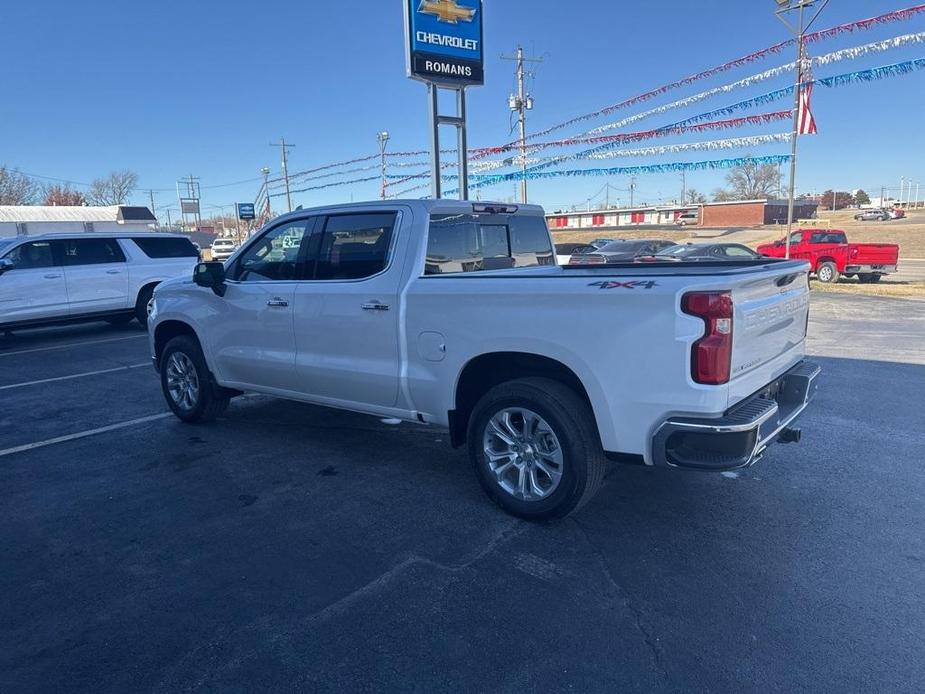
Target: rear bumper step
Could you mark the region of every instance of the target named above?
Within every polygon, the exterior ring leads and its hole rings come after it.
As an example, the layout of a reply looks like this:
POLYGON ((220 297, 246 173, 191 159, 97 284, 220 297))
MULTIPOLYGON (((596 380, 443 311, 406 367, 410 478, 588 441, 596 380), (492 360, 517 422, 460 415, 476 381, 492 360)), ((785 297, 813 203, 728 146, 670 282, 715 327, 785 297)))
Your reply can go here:
POLYGON ((767 446, 779 439, 785 442, 799 441, 799 431, 789 427, 805 409, 816 393, 821 368, 813 362, 804 361, 748 399, 738 404, 721 417, 708 419, 681 417, 669 419, 658 429, 653 439, 653 463, 658 465, 706 470, 732 470, 747 467, 758 462, 767 446))

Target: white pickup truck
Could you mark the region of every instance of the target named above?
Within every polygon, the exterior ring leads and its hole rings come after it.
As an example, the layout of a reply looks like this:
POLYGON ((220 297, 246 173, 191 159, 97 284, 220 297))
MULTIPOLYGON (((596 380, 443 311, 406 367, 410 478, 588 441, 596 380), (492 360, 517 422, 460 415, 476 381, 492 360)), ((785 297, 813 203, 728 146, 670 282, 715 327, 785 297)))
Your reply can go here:
POLYGON ((191 278, 160 284, 149 307, 150 347, 168 405, 185 422, 216 417, 237 393, 253 392, 446 428, 455 446, 466 444, 485 492, 508 512, 534 520, 564 516, 586 503, 601 486, 606 460, 707 470, 729 470, 753 465, 772 441, 798 441, 800 432, 790 426, 814 395, 819 367, 803 359, 808 317, 808 264, 774 259, 558 267, 541 207, 440 200, 379 202, 303 210, 276 219, 224 263, 201 263, 191 278))

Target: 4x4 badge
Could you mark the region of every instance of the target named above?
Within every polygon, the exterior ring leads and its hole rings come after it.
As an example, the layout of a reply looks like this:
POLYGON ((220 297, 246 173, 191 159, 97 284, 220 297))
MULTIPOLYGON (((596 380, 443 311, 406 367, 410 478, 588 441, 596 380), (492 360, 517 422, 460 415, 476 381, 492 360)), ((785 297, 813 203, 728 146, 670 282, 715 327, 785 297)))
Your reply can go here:
POLYGON ((591 283, 587 286, 596 287, 600 289, 614 289, 618 288, 625 289, 633 289, 638 288, 651 289, 658 286, 656 281, 599 281, 597 282, 591 283))

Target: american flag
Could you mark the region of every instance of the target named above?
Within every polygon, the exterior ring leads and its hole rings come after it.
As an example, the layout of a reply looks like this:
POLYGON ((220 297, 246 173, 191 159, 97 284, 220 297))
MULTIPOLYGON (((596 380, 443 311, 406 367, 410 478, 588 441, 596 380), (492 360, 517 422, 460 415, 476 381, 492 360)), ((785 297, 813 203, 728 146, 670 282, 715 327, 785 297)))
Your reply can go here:
POLYGON ((808 83, 801 89, 799 102, 798 125, 798 134, 803 135, 812 135, 817 134, 817 128, 815 120, 811 110, 810 102, 813 89, 813 83, 808 83))

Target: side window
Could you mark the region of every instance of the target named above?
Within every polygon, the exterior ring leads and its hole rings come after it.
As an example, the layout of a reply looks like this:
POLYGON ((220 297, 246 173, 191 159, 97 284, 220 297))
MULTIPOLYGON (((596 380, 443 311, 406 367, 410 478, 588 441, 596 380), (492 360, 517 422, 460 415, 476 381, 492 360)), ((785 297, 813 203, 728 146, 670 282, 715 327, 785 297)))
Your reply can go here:
POLYGON ((314 219, 302 219, 283 224, 268 231, 256 241, 240 256, 231 274, 234 280, 242 282, 288 281, 299 279, 300 273, 298 267, 300 249, 307 232, 313 225, 314 219))
POLYGON ((148 258, 171 258, 198 257, 199 253, 189 239, 173 237, 160 237, 152 235, 151 237, 134 237, 130 240, 141 249, 148 258))
POLYGON ((9 252, 5 257, 13 262, 15 269, 30 269, 51 267, 55 265, 51 245, 49 241, 38 241, 24 244, 23 244, 9 252))
POLYGON ((799 231, 792 233, 790 241, 791 245, 795 245, 801 243, 803 236, 803 232, 799 231))
POLYGON ((379 273, 386 267, 397 214, 393 212, 333 215, 327 218, 318 253, 314 279, 322 280, 363 279, 379 273))
POLYGON ((69 266, 88 265, 114 263, 123 263, 127 259, 115 239, 67 239, 59 242, 63 249, 64 265, 69 266))
POLYGON ((729 257, 735 257, 750 258, 755 257, 753 253, 747 249, 736 246, 729 246, 725 248, 725 254, 729 257))
POLYGON ((552 265, 554 261, 554 250, 549 237, 545 221, 542 217, 519 216, 481 216, 470 214, 454 215, 433 215, 430 222, 425 270, 425 275, 467 272, 552 265))

